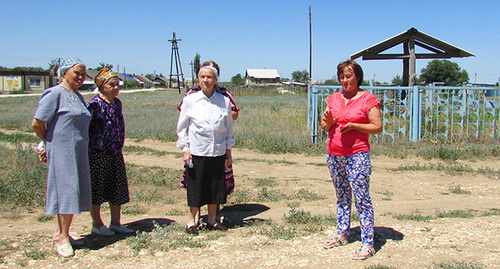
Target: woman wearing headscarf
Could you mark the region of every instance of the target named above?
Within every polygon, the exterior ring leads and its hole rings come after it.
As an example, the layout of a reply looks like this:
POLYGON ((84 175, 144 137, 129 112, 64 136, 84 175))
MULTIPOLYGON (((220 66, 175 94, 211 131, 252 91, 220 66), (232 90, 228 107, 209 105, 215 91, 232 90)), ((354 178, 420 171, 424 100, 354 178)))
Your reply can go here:
MULTIPOLYGON (((231 94, 227 89, 216 84, 214 87, 215 91, 220 93, 229 98, 231 105, 231 113, 233 121, 238 119, 240 109, 237 107, 235 102, 231 94)), ((232 165, 225 167, 225 172, 226 192, 228 196, 234 191, 235 185, 234 174, 232 165)), ((210 66, 215 68, 220 77, 220 68, 218 64, 211 60, 203 63, 202 67, 206 66, 210 66)), ((185 164, 182 176, 180 186, 182 188, 186 188, 186 172, 188 168, 185 164)), ((188 95, 202 90, 201 85, 197 84, 191 88, 186 94, 188 95)), ((217 208, 217 218, 220 223, 227 221, 222 215, 220 211, 220 204, 217 208)), ((198 225, 200 218, 200 209, 198 209, 198 213, 196 214, 195 221, 198 225)), ((181 104, 176 108, 180 110, 181 104)))
POLYGON ((39 101, 38 107, 31 124, 35 132, 45 144, 45 148, 39 152, 40 159, 48 162, 46 210, 46 215, 57 215, 58 229, 53 237, 57 252, 60 256, 67 257, 73 256, 74 252, 69 234, 69 230, 74 215, 84 211, 89 211, 91 206, 91 195, 88 156, 88 129, 91 116, 78 89, 85 82, 86 72, 86 66, 77 58, 68 58, 61 62, 59 72, 63 79, 61 83, 44 91, 39 101))
POLYGON ((122 110, 122 103, 117 97, 120 91, 119 84, 119 80, 117 74, 103 67, 95 77, 95 84, 97 85, 99 94, 94 97, 87 105, 92 117, 89 129, 89 159, 91 180, 92 198, 91 216, 93 224, 91 231, 96 234, 106 236, 110 236, 116 233, 131 233, 134 231, 122 225, 120 221, 121 215, 121 206, 129 201, 129 195, 125 164, 122 152, 125 136, 125 125, 122 110), (111 217, 111 221, 109 228, 105 226, 101 218, 100 211, 102 202, 109 202, 111 217))
POLYGON ((183 161, 188 166, 186 180, 189 211, 186 231, 191 234, 198 234, 195 218, 199 208, 204 205, 208 205, 208 229, 227 230, 217 220, 216 216, 217 206, 226 203, 227 198, 225 182, 225 167, 232 164, 231 150, 235 142, 232 136, 233 130, 233 120, 231 110, 231 103, 228 97, 216 91, 215 86, 218 79, 218 70, 211 66, 203 66, 200 70, 198 76, 201 90, 185 96, 182 102, 177 127, 178 142, 177 147, 183 150, 183 161))
POLYGON ((369 135, 382 132, 381 103, 373 94, 359 88, 363 80, 363 70, 355 61, 344 61, 337 66, 337 75, 343 90, 332 94, 327 100, 328 106, 324 113, 321 123, 322 130, 328 132, 327 155, 327 161, 333 183, 335 187, 337 200, 337 235, 325 242, 324 246, 326 249, 346 245, 350 227, 351 205, 352 196, 354 195, 356 208, 360 219, 362 245, 360 249, 356 251, 352 258, 358 260, 363 260, 375 255, 374 242, 374 210, 369 191, 370 176, 372 171, 370 157, 369 135))

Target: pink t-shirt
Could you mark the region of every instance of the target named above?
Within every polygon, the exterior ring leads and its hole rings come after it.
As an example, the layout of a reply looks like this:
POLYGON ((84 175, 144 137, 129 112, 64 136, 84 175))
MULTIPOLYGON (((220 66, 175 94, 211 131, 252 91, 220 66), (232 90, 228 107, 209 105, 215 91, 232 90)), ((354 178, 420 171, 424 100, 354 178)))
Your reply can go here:
POLYGON ((371 93, 364 91, 363 95, 356 99, 348 101, 347 105, 344 104, 345 100, 340 92, 333 93, 327 100, 327 104, 334 118, 338 117, 337 123, 330 128, 328 139, 327 150, 330 154, 338 156, 345 156, 352 155, 359 152, 370 151, 369 139, 369 135, 355 130, 351 130, 345 133, 340 133, 340 127, 350 122, 355 123, 368 123, 370 122, 367 114, 368 110, 374 107, 381 105, 380 101, 371 93))

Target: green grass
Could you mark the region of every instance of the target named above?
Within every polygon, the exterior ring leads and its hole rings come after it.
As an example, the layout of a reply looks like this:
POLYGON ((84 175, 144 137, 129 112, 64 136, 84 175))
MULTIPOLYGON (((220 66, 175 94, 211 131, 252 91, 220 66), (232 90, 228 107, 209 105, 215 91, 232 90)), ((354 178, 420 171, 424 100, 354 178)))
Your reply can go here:
POLYGON ((256 184, 256 187, 260 187, 264 186, 269 187, 276 186, 278 184, 276 180, 276 178, 256 178, 252 180, 254 180, 256 184))
POLYGON ((186 233, 184 226, 175 223, 167 226, 161 226, 156 223, 155 222, 153 232, 139 232, 135 237, 128 237, 126 241, 128 246, 137 254, 140 250, 148 250, 153 253, 157 251, 167 251, 182 248, 202 248, 206 245, 208 240, 214 239, 214 237, 195 237, 186 233))
POLYGON ((437 217, 431 216, 425 216, 420 213, 420 212, 417 211, 410 214, 397 214, 393 215, 393 217, 399 220, 408 220, 420 222, 426 222, 436 218, 437 217))
POLYGON ((444 263, 435 264, 429 268, 436 269, 479 269, 486 268, 486 267, 480 264, 470 263, 462 262, 458 262, 455 261, 451 262, 442 262, 444 263))
POLYGON ((461 174, 466 173, 473 174, 471 175, 481 174, 493 179, 500 179, 500 168, 496 171, 491 168, 480 168, 476 170, 468 165, 457 163, 445 163, 431 164, 433 163, 426 164, 422 164, 418 161, 414 164, 405 164, 398 167, 399 168, 391 169, 394 171, 442 171, 448 174, 453 175, 461 174))
POLYGON ((301 188, 293 197, 295 199, 304 200, 309 201, 322 200, 326 199, 326 197, 319 195, 305 188, 301 188))
POLYGON ((309 212, 298 208, 300 204, 296 202, 289 204, 290 209, 288 213, 284 215, 283 219, 288 223, 293 225, 297 231, 302 231, 308 234, 317 232, 322 231, 327 227, 336 224, 336 220, 335 216, 331 215, 324 217, 320 215, 313 215, 309 212))
POLYGON ((458 186, 457 186, 450 188, 450 192, 454 194, 471 195, 471 192, 469 191, 463 190, 459 184, 458 186))
POLYGON ((42 207, 45 203, 45 190, 47 169, 45 164, 41 163, 38 159, 35 151, 29 148, 25 148, 19 144, 15 144, 13 149, 8 148, 0 144, 0 200, 4 209, 9 206, 30 208, 33 207, 42 207))
POLYGON ((256 201, 257 202, 277 202, 281 200, 286 200, 290 198, 286 195, 276 190, 268 190, 268 189, 264 187, 259 189, 257 194, 256 201))

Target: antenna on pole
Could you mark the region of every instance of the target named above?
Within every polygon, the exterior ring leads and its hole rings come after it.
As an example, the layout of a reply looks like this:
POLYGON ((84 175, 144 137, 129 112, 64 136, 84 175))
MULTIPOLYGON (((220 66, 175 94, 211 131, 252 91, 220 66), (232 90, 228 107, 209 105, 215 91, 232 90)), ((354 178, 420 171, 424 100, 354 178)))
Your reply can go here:
POLYGON ((168 41, 172 43, 171 58, 170 73, 169 84, 169 88, 171 88, 172 81, 172 77, 177 77, 177 84, 180 94, 181 83, 184 83, 184 79, 180 60, 180 56, 178 48, 177 42, 182 40, 176 38, 176 34, 177 33, 173 32, 173 39, 169 39, 168 41), (173 73, 174 58, 175 56, 175 73, 173 73))

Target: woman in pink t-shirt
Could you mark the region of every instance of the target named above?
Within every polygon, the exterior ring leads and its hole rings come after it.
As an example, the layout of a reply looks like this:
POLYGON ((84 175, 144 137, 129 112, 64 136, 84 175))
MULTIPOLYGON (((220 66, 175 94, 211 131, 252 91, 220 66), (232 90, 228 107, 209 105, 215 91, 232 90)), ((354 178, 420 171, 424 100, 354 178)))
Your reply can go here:
POLYGON ((374 212, 369 190, 369 183, 371 171, 369 134, 379 134, 382 130, 382 122, 380 109, 381 103, 375 96, 359 88, 363 80, 363 70, 355 61, 344 61, 338 65, 337 70, 338 78, 342 85, 343 91, 332 94, 327 100, 328 105, 321 122, 321 128, 329 133, 327 147, 327 162, 336 191, 337 201, 337 235, 326 241, 323 246, 327 249, 347 244, 350 225, 351 202, 353 193, 355 198, 355 203, 360 219, 362 246, 354 255, 352 259, 363 260, 375 255, 374 243, 374 212))

